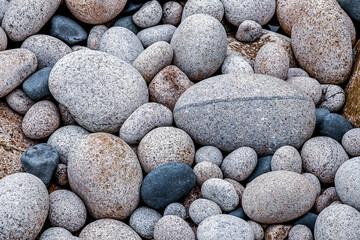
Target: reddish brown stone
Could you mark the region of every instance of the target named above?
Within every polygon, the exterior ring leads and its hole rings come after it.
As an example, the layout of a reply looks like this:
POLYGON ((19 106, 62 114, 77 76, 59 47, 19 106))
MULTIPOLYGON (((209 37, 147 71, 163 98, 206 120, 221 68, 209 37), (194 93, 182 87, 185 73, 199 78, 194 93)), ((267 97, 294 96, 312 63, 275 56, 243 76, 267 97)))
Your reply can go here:
POLYGON ((265 240, 282 240, 286 239, 290 231, 292 226, 288 225, 273 225, 269 227, 268 227, 265 232, 265 240))
POLYGON ((54 174, 55 176, 56 183, 61 186, 66 186, 68 184, 67 167, 65 164, 58 164, 57 168, 56 169, 54 174))

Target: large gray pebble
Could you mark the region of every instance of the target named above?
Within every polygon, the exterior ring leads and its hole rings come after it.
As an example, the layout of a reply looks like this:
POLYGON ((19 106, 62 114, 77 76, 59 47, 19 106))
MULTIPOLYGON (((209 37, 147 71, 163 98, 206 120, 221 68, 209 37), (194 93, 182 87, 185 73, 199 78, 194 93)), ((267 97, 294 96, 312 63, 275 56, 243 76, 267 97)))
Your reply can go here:
POLYGON ((71 114, 79 124, 88 130, 96 132, 118 132, 123 122, 140 106, 148 101, 148 91, 146 83, 142 77, 131 65, 120 59, 109 54, 90 50, 84 50, 75 52, 67 55, 58 62, 53 68, 50 74, 49 81, 49 90, 57 101, 67 107, 71 114))
POLYGON ((177 216, 172 215, 168 215, 163 217, 159 220, 155 226, 154 235, 154 239, 157 240, 195 240, 195 235, 193 231, 186 221, 181 218, 177 216))
POLYGON ((154 229, 157 222, 161 219, 162 215, 155 210, 147 207, 141 207, 137 209, 136 209, 131 216, 129 222, 130 227, 142 237, 146 239, 152 239, 154 236, 154 229))
POLYGON ((195 14, 206 14, 211 16, 217 19, 219 22, 222 21, 224 14, 224 7, 221 1, 219 0, 190 0, 188 1, 187 1, 183 9, 181 22, 182 21, 183 21, 188 17, 195 14))
POLYGON ((322 91, 322 95, 318 105, 319 108, 323 108, 327 109, 331 112, 336 112, 338 111, 344 106, 346 98, 345 92, 340 86, 329 84, 323 84, 321 85, 322 91))
POLYGON ((250 64, 242 57, 232 54, 228 56, 227 56, 224 61, 221 68, 222 74, 230 74, 243 73, 247 73, 251 74, 255 72, 254 71, 250 64))
POLYGON ((288 235, 288 240, 313 240, 313 236, 312 232, 308 227, 304 225, 299 224, 294 226, 293 226, 290 231, 288 235))
POLYGON ((91 49, 92 50, 98 50, 101 39, 104 34, 108 29, 108 27, 104 25, 97 25, 92 28, 91 29, 87 39, 87 47, 91 49))
POLYGON ((202 221, 211 216, 215 215, 222 214, 222 210, 221 209, 215 202, 205 199, 198 199, 191 203, 189 210, 189 215, 195 224, 199 225, 202 221))
MULTIPOLYGON (((7 35, 6 34, 4 30, 0 27, 0 51, 6 50, 8 43, 7 35)), ((5 0, 4 0, 5 2, 7 1, 5 0)), ((1 15, 1 11, 0 13, 1 15)))
POLYGON ((40 232, 45 222, 49 208, 49 196, 45 185, 40 179, 31 174, 25 173, 14 173, 16 174, 9 175, 0 180, 0 200, 1 204, 0 211, 0 230, 1 228, 0 237, 2 239, 35 239, 40 232))
POLYGON ((104 52, 108 53, 117 57, 131 64, 144 50, 143 46, 140 41, 134 33, 128 29, 123 27, 112 27, 105 32, 102 37, 99 44, 98 50, 104 52))
POLYGON ((345 133, 346 134, 342 137, 342 141, 341 143, 343 147, 349 155, 354 156, 360 156, 360 128, 354 128, 345 133))
POLYGON ((288 171, 292 171, 297 173, 301 173, 302 169, 302 161, 301 157, 299 153, 294 147, 288 146, 284 146, 275 151, 271 161, 271 170, 274 171, 284 170, 288 171))
POLYGON ((315 106, 319 102, 322 96, 322 88, 319 82, 315 79, 308 77, 292 77, 290 78, 288 77, 287 81, 295 86, 305 94, 311 98, 314 102, 315 106))
POLYGON ((141 30, 137 35, 137 36, 145 48, 146 48, 155 43, 160 41, 164 41, 170 43, 171 40, 176 30, 176 27, 172 25, 168 24, 161 24, 163 25, 159 25, 141 30))
POLYGON ((138 26, 142 28, 148 28, 157 25, 160 21, 162 17, 162 8, 159 2, 155 0, 153 0, 146 2, 133 16, 133 22, 138 26))
POLYGON ((19 113, 24 115, 35 103, 34 101, 30 99, 22 89, 16 89, 10 93, 6 96, 6 101, 9 106, 15 111, 19 113))
POLYGON ((217 240, 221 239, 234 240, 254 240, 254 232, 249 224, 245 221, 240 218, 230 215, 221 214, 219 215, 212 216, 208 218, 201 222, 197 229, 197 240, 217 240))
POLYGON ((221 23, 211 16, 203 14, 195 14, 185 19, 176 30, 172 38, 170 43, 174 50, 174 64, 178 67, 192 80, 199 81, 209 77, 217 71, 226 57, 227 47, 227 39, 225 30, 221 23))
POLYGON ((186 210, 183 204, 174 202, 176 203, 172 203, 167 206, 164 211, 164 216, 169 215, 174 215, 179 217, 183 219, 187 218, 186 217, 186 210))
POLYGON ((73 240, 78 239, 72 235, 69 231, 63 228, 57 227, 52 227, 50 228, 49 228, 42 233, 40 237, 40 240, 73 240))
POLYGON ((220 166, 223 160, 223 156, 221 151, 217 148, 212 146, 203 146, 196 151, 195 159, 195 163, 197 164, 205 161, 206 162, 210 162, 215 164, 218 166, 220 166))

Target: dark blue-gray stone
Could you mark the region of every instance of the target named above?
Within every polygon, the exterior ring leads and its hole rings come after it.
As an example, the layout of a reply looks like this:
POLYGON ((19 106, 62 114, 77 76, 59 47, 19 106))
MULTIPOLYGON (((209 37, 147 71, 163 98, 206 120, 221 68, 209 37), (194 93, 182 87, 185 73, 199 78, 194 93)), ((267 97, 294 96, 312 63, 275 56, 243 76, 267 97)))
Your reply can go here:
POLYGON ((330 111, 328 109, 322 108, 316 108, 316 129, 318 128, 323 121, 325 117, 329 114, 330 114, 330 111))
POLYGON ((71 45, 84 41, 87 39, 87 33, 78 23, 71 19, 67 17, 58 15, 55 15, 50 21, 50 35, 51 35, 58 38, 71 45))
POLYGON ((264 156, 266 157, 259 158, 257 164, 256 168, 255 169, 252 173, 249 178, 245 180, 245 183, 249 183, 250 182, 259 176, 263 174, 271 171, 271 164, 272 156, 264 156))
POLYGON ((359 22, 360 22, 360 0, 337 0, 342 8, 345 10, 350 17, 359 22))
POLYGON ((299 225, 299 224, 307 226, 311 231, 314 231, 314 228, 316 220, 318 215, 308 212, 310 213, 307 213, 303 216, 295 221, 294 225, 299 225))
POLYGON ((140 9, 146 0, 128 0, 124 8, 121 13, 123 14, 132 13, 140 9))
POLYGON ((51 67, 47 67, 40 70, 33 74, 23 83, 22 87, 27 96, 31 99, 35 101, 38 101, 50 96, 51 96, 48 85, 49 76, 52 68, 51 67))
POLYGON ((325 136, 330 137, 334 139, 339 142, 341 142, 342 138, 345 133, 353 128, 353 127, 349 121, 344 117, 340 115, 335 113, 331 113, 331 114, 326 115, 319 127, 319 133, 321 136, 325 136))
POLYGON ((41 143, 30 148, 23 153, 21 157, 21 161, 22 165, 26 172, 34 175, 41 179, 44 183, 44 184, 48 186, 55 169, 59 162, 59 156, 56 148, 50 145, 45 143, 41 143))
POLYGON ((229 213, 229 214, 240 218, 244 220, 248 220, 248 218, 243 209, 244 208, 238 208, 234 210, 229 213))
POLYGON ((142 184, 141 189, 141 197, 144 202, 151 207, 158 210, 162 209, 174 202, 177 202, 183 199, 191 190, 196 184, 196 176, 192 169, 186 164, 177 162, 173 162, 162 165, 149 173, 145 178, 142 184))
POLYGON ((133 32, 135 34, 137 34, 140 30, 134 23, 132 19, 132 16, 129 16, 118 19, 114 24, 114 26, 117 26, 126 28, 133 32))

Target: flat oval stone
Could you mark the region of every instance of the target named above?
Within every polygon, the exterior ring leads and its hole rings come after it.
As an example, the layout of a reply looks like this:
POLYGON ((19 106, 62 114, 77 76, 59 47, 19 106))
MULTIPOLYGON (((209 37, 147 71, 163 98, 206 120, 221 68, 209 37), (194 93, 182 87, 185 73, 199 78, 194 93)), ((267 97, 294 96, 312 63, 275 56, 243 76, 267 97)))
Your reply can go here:
POLYGON ((256 74, 227 74, 210 78, 195 85, 186 91, 178 100, 173 112, 176 125, 187 132, 196 142, 202 145, 211 145, 228 152, 243 146, 251 147, 261 156, 274 153, 281 146, 288 145, 298 148, 312 135, 315 125, 315 107, 313 101, 290 84, 271 76, 256 74))
POLYGON ((168 24, 161 24, 163 25, 158 25, 148 28, 144 29, 137 33, 137 37, 138 37, 145 48, 149 47, 151 45, 156 42, 160 41, 164 41, 170 43, 171 40, 176 30, 176 27, 172 25, 168 24))
POLYGON ((315 186, 305 177, 297 173, 286 171, 275 171, 261 175, 248 184, 242 196, 242 206, 247 216, 253 220, 260 223, 273 224, 286 222, 298 218, 310 210, 315 202, 316 194, 315 186))
POLYGON ((16 89, 10 93, 6 96, 6 101, 7 103, 11 108, 12 109, 18 113, 23 115, 36 103, 28 97, 22 89, 16 89))
POLYGON ((181 21, 183 21, 188 17, 195 14, 206 14, 211 16, 215 18, 220 22, 222 21, 224 14, 224 7, 221 1, 219 0, 192 0, 188 0, 183 8, 182 17, 181 21))
MULTIPOLYGON (((3 28, 0 27, 0 51, 6 50, 8 42, 6 33, 5 32, 3 29, 3 28)), ((6 0, 3 1, 7 2, 6 0)))
POLYGON ((176 202, 184 198, 196 184, 196 175, 189 166, 183 163, 173 162, 162 165, 149 173, 145 178, 141 186, 141 198, 146 204, 155 209, 163 209, 171 203, 176 202))
POLYGON ((174 202, 168 205, 165 209, 163 214, 164 216, 169 215, 174 215, 179 217, 185 220, 186 218, 186 210, 183 204, 174 202))
POLYGON ((189 210, 189 214, 194 223, 198 225, 204 220, 209 217, 215 215, 222 214, 222 211, 220 207, 214 202, 206 199, 198 199, 191 203, 189 210))
POLYGON ((67 17, 59 15, 54 15, 50 21, 50 34, 55 37, 58 38, 71 45, 84 41, 87 39, 87 33, 78 23, 71 19, 67 17))
POLYGON ((46 220, 49 208, 49 196, 46 187, 40 179, 31 174, 25 173, 15 173, 0 180, 0 200, 1 204, 0 213, 0 220, 1 238, 6 239, 35 239, 40 232, 46 220))
POLYGON ((62 0, 47 1, 48 0, 12 0, 2 22, 2 27, 6 32, 8 37, 13 41, 23 41, 28 37, 35 34, 40 31, 40 30, 52 16, 55 12, 59 6, 62 0))
POLYGON ((0 74, 1 78, 0 85, 0 98, 4 97, 12 91, 17 87, 32 73, 36 70, 37 66, 37 59, 34 53, 26 49, 10 49, 12 50, 0 51, 0 74))
POLYGON ((172 38, 170 43, 174 50, 174 58, 173 63, 178 67, 192 80, 199 81, 211 76, 213 74, 219 69, 226 56, 227 46, 226 33, 224 28, 219 21, 209 15, 201 14, 195 14, 185 19, 176 30, 172 38))
POLYGON ((29 96, 31 100, 38 101, 51 96, 51 94, 49 90, 48 83, 49 76, 52 68, 51 67, 47 67, 38 71, 30 76, 22 85, 22 87, 27 96, 29 96))
POLYGON ((79 140, 77 142, 70 151, 68 158, 68 177, 71 188, 85 203, 90 214, 95 218, 110 218, 123 220, 127 218, 137 207, 140 197, 140 185, 143 179, 140 164, 135 154, 129 146, 121 139, 113 135, 105 133, 93 133, 85 136, 79 140))
POLYGON ((142 77, 131 65, 120 59, 109 54, 90 50, 84 50, 72 53, 61 59, 52 69, 49 80, 49 87, 50 91, 56 100, 68 108, 71 114, 79 124, 88 130, 96 132, 100 131, 107 132, 118 132, 123 122, 140 106, 148 101, 148 92, 146 83, 142 77))

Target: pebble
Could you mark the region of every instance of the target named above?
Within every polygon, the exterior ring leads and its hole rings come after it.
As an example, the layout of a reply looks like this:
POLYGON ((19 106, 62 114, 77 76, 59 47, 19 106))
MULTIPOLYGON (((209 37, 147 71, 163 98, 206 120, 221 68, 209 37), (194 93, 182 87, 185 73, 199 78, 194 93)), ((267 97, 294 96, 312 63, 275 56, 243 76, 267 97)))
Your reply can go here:
POLYGON ((125 17, 119 18, 114 24, 114 26, 123 27, 128 29, 134 33, 135 34, 136 34, 140 31, 139 27, 137 27, 134 23, 132 19, 132 16, 127 16, 125 17))
POLYGON ((85 226, 80 233, 79 238, 82 239, 98 239, 100 240, 115 239, 120 237, 124 239, 141 240, 141 237, 130 227, 124 223, 120 221, 112 219, 101 219, 93 222, 85 226))
POLYGON ((144 3, 144 1, 140 0, 140 2, 135 0, 136 1, 127 1, 127 3, 125 7, 121 13, 124 14, 126 14, 133 13, 141 8, 144 3))
POLYGON ((38 101, 51 96, 48 85, 48 81, 51 69, 53 69, 51 67, 47 67, 40 70, 33 74, 23 82, 22 87, 22 88, 26 94, 30 99, 34 101, 38 101))
POLYGON ((75 120, 74 119, 74 118, 69 111, 64 105, 60 104, 59 103, 58 107, 61 117, 62 123, 64 123, 66 125, 75 125, 77 124, 75 120))
POLYGON ((237 40, 244 42, 252 42, 258 39, 262 34, 262 26, 258 23, 254 21, 250 20, 244 20, 239 26, 235 36, 237 40))
POLYGON ((302 171, 302 161, 301 157, 299 153, 294 147, 288 146, 284 146, 280 148, 274 153, 274 154, 272 158, 271 165, 271 170, 274 171, 278 171, 282 170, 295 172, 297 173, 301 173, 302 171))
POLYGON ((189 210, 189 213, 190 217, 195 224, 199 225, 202 221, 211 216, 215 215, 222 214, 222 210, 221 209, 215 202, 205 199, 198 199, 191 203, 189 210))
MULTIPOLYGON (((6 50, 8 43, 7 36, 4 30, 2 30, 4 29, 0 27, 0 51, 6 50)), ((5 0, 4 0, 5 2, 7 1, 5 0)), ((1 15, 1 11, 0 13, 1 15)))
POLYGON ((313 102, 310 98, 306 97, 293 86, 277 78, 259 74, 224 74, 201 81, 186 91, 178 100, 173 112, 176 125, 187 132, 196 142, 202 145, 212 145, 226 152, 230 152, 243 146, 252 147, 260 157, 266 155, 274 153, 280 146, 289 145, 298 148, 312 135, 315 125, 315 107, 313 102))
POLYGON ((288 73, 288 79, 295 77, 309 77, 309 74, 304 70, 300 68, 289 68, 288 73))
POLYGON ((156 224, 162 217, 162 215, 153 209, 146 207, 140 207, 135 210, 130 217, 129 224, 132 229, 138 234, 142 237, 146 239, 152 239, 154 236, 154 229, 156 224))
POLYGON ((245 187, 244 187, 238 182, 234 180, 229 178, 228 178, 223 179, 233 185, 233 186, 235 189, 235 190, 239 197, 239 204, 241 204, 241 203, 243 192, 245 189, 245 187))
POLYGON ((206 14, 211 16, 215 18, 220 22, 222 21, 224 14, 224 8, 223 3, 219 0, 188 0, 183 8, 181 21, 183 21, 188 17, 195 14, 206 14))
MULTIPOLYGON (((103 35, 108 29, 108 27, 104 25, 97 25, 93 27, 92 27, 89 33, 87 40, 87 47, 92 50, 98 50, 99 48, 99 44, 103 35)), ((113 24, 115 25, 113 26, 119 26, 117 25, 113 24)))
POLYGON ((345 98, 345 93, 343 89, 339 86, 335 85, 321 84, 322 90, 322 95, 318 105, 320 108, 324 108, 329 110, 331 112, 336 112, 338 111, 344 106, 346 97, 345 98))
POLYGON ((229 215, 235 216, 244 220, 248 220, 248 216, 245 213, 243 209, 244 208, 238 208, 234 210, 229 213, 229 215))
POLYGON ((127 218, 136 208, 140 199, 140 188, 143 178, 140 164, 133 150, 121 139, 113 135, 106 133, 93 133, 85 136, 76 142, 76 143, 71 149, 68 156, 68 177, 71 189, 83 200, 90 214, 95 218, 110 218, 122 220, 127 218))
POLYGON ((335 204, 328 207, 321 212, 318 217, 315 225, 314 236, 316 240, 341 239, 347 240, 358 239, 360 235, 360 213, 354 208, 344 204, 335 204))
POLYGON ((67 17, 59 15, 54 15, 50 21, 50 35, 52 36, 60 39, 68 44, 73 45, 82 42, 86 40, 88 36, 87 32, 76 22, 73 20, 67 17))
POLYGON ((219 21, 209 15, 201 14, 195 14, 185 19, 176 30, 172 38, 170 43, 174 50, 174 58, 173 63, 178 67, 193 81, 199 81, 211 76, 219 69, 226 56, 227 46, 226 33, 224 28, 219 21), (200 29, 199 26, 203 26, 200 29))
POLYGON ((7 10, 8 10, 10 3, 8 0, 0 0, 0 25, 2 21, 7 10))
POLYGON ((232 211, 233 210, 238 206, 239 202, 239 198, 232 184, 224 180, 216 178, 212 178, 204 182, 201 188, 201 193, 203 197, 204 198, 212 201, 219 205, 222 210, 228 212, 232 211))
POLYGON ((4 51, 0 51, 0 74, 1 78, 0 87, 0 98, 4 97, 11 92, 17 87, 30 75, 36 70, 37 66, 37 60, 35 54, 30 51, 26 49, 20 49, 13 49, 4 51))
POLYGON ((213 178, 218 178, 223 179, 223 173, 219 167, 215 164, 210 162, 205 161, 203 162, 197 163, 193 169, 194 172, 196 176, 198 186, 199 185, 200 186, 207 180, 213 178))
POLYGON ((58 164, 54 173, 56 183, 61 186, 65 186, 68 185, 67 165, 61 163, 59 164, 58 164))
POLYGON ((315 223, 318 216, 319 215, 313 214, 315 213, 308 212, 300 218, 294 222, 294 226, 299 225, 304 225, 310 229, 312 232, 314 229, 315 223))
POLYGON ((5 177, 0 180, 0 200, 1 204, 0 213, 0 220, 1 238, 6 239, 35 239, 40 232, 46 220, 49 208, 49 199, 46 187, 41 180, 32 174, 24 173, 16 173, 5 177))
POLYGON ((317 176, 322 183, 333 183, 336 172, 343 163, 349 159, 345 151, 339 143, 333 139, 328 137, 314 137, 306 142, 303 147, 301 151, 301 155, 303 163, 304 170, 317 176))
POLYGON ((174 215, 179 217, 185 220, 186 218, 186 210, 183 204, 179 203, 171 203, 165 208, 164 212, 164 216, 169 215, 174 215))
POLYGON ((343 135, 341 143, 343 147, 349 155, 354 156, 360 156, 360 128, 355 128, 348 131, 343 135))
POLYGON ((190 81, 186 74, 182 72, 179 68, 173 65, 170 65, 161 70, 152 80, 149 85, 149 90, 150 100, 167 106, 171 110, 173 110, 178 99, 187 89, 194 85, 194 83, 190 81))
POLYGON ((98 50, 115 56, 131 64, 132 64, 135 59, 144 51, 143 45, 142 44, 135 34, 126 28, 120 27, 112 27, 106 31, 103 35, 100 41, 99 45, 98 50))
POLYGON ((254 240, 263 240, 264 238, 264 231, 261 225, 260 224, 253 221, 248 221, 246 222, 250 225, 254 232, 254 240))
POLYGON ((187 218, 189 218, 189 210, 191 203, 197 199, 203 198, 202 197, 201 193, 201 189, 197 184, 187 195, 182 202, 186 210, 187 218))
POLYGON ((271 168, 272 156, 266 156, 261 158, 260 159, 259 157, 258 162, 254 170, 251 175, 247 178, 245 182, 248 183, 250 182, 259 176, 266 173, 271 171, 271 168))
POLYGON ((30 99, 22 89, 16 89, 10 93, 6 96, 6 101, 9 106, 15 111, 20 114, 25 115, 26 113, 35 103, 34 101, 30 99))
POLYGON ((66 165, 68 161, 68 157, 70 149, 75 145, 77 141, 89 133, 88 131, 79 126, 72 125, 68 125, 60 128, 55 131, 49 138, 47 142, 50 145, 56 148, 57 152, 59 153, 60 161, 64 164, 66 165))
POLYGON ((292 227, 288 235, 288 240, 313 240, 313 236, 312 232, 309 228, 304 225, 296 225, 292 227))
POLYGON ((162 23, 165 24, 170 24, 176 26, 180 23, 182 15, 183 8, 180 3, 179 3, 175 1, 167 1, 163 6, 163 10, 162 23))
POLYGON ((232 54, 228 56, 227 56, 224 61, 221 68, 222 74, 230 74, 245 73, 252 74, 255 72, 254 71, 250 64, 242 57, 232 54))
POLYGON ((315 210, 316 214, 318 214, 322 212, 326 207, 330 206, 333 201, 332 200, 330 196, 325 195, 321 195, 316 199, 315 206, 315 210))
POLYGON ((317 134, 319 130, 319 128, 320 126, 327 115, 331 113, 330 112, 328 109, 322 108, 316 108, 316 125, 315 130, 317 134))
POLYGON ((360 4, 359 0, 337 0, 337 1, 340 5, 347 13, 350 17, 354 19, 355 21, 360 22, 360 11, 359 4, 360 4))
POLYGON ((148 28, 144 29, 137 33, 137 36, 141 42, 144 47, 145 48, 146 48, 155 43, 160 41, 164 41, 170 43, 171 40, 176 30, 176 27, 172 25, 168 24, 161 24, 163 25, 158 25, 148 28))
POLYGON ((172 126, 173 120, 172 112, 166 107, 160 104, 151 102, 152 103, 146 103, 134 111, 127 119, 123 124, 120 129, 120 138, 129 144, 135 144, 139 143, 142 138, 149 132, 157 127, 172 126))
POLYGON ((310 210, 315 202, 316 194, 315 186, 305 177, 297 173, 286 171, 274 171, 262 175, 253 180, 245 189, 242 198, 242 206, 247 216, 253 220, 260 223, 273 224, 286 222, 298 218, 310 210))
POLYGON ((245 221, 237 217, 229 215, 223 214, 212 216, 202 221, 197 230, 197 240, 215 240, 219 239, 236 240, 254 240, 254 232, 249 224, 245 221))
POLYGON ((142 167, 145 172, 148 173, 163 164, 173 162, 180 162, 185 163, 190 166, 193 164, 195 155, 195 147, 193 142, 191 138, 187 133, 180 129, 172 127, 158 127, 146 134, 141 140, 138 149, 138 157, 142 167))
POLYGON ((83 50, 90 50, 90 49, 84 46, 76 45, 72 46, 71 48, 73 52, 83 50))
POLYGON ((233 0, 222 0, 225 10, 225 16, 228 21, 232 24, 237 27, 245 20, 252 20, 259 23, 260 25, 264 25, 269 22, 275 13, 276 5, 276 0, 255 0, 248 2, 244 3, 243 1, 233 0))
POLYGON ((150 0, 152 1, 148 1, 134 14, 132 18, 134 23, 139 27, 144 28, 148 28, 156 25, 161 21, 162 15, 162 8, 159 2, 155 0, 150 0))
POLYGON ((308 77, 293 77, 289 78, 288 76, 287 81, 287 82, 291 83, 304 93, 304 94, 308 96, 313 100, 315 105, 318 104, 322 96, 322 87, 319 82, 315 79, 308 77))
POLYGON ((335 188, 336 187, 330 187, 326 189, 325 189, 322 194, 330 197, 333 202, 338 201, 340 201, 340 199, 335 188))
POLYGON ((158 73, 164 68, 172 63, 173 57, 173 50, 169 43, 163 41, 159 41, 151 45, 144 50, 134 61, 132 65, 143 77, 148 84, 155 76, 158 73))
POLYGON ((284 80, 288 78, 287 77, 289 66, 289 59, 287 51, 280 45, 275 43, 268 43, 263 46, 259 51, 256 56, 254 67, 255 73, 265 74, 279 78, 284 80))
POLYGON ((195 235, 193 231, 186 221, 181 218, 177 216, 172 215, 168 215, 163 217, 159 220, 155 226, 154 235, 154 239, 157 240, 166 240, 170 239, 175 240, 195 240, 195 235))
POLYGON ((195 163, 198 164, 202 162, 210 162, 218 166, 220 166, 223 160, 223 156, 221 151, 217 148, 212 146, 203 146, 196 151, 195 158, 195 163))
POLYGON ((65 0, 66 6, 75 17, 81 21, 85 23, 92 24, 102 24, 107 22, 116 17, 124 8, 127 2, 126 0, 109 0, 111 1, 94 0, 90 1, 92 2, 73 0, 65 0))
POLYGON ((316 190, 316 196, 319 197, 321 193, 321 184, 319 180, 314 174, 308 173, 303 173, 302 175, 306 177, 310 182, 312 182, 316 190))
POLYGON ((59 6, 62 1, 60 0, 49 1, 45 0, 12 0, 11 4, 9 4, 9 7, 4 16, 1 27, 5 30, 9 39, 13 41, 24 41, 26 38, 39 32, 41 28, 45 25, 55 12, 59 6))
POLYGON ((225 177, 235 180, 240 182, 248 178, 254 170, 257 164, 258 159, 255 150, 249 147, 242 147, 237 149, 226 156, 221 165, 221 169, 223 172, 225 177))
POLYGON ((76 121, 83 127, 88 130, 95 132, 118 132, 123 122, 139 107, 148 101, 148 92, 146 84, 141 75, 129 64, 109 54, 90 50, 79 51, 69 54, 60 60, 52 69, 49 80, 49 87, 50 91, 56 100, 67 108, 76 121), (107 78, 106 85, 102 80, 107 78))
POLYGON ((67 230, 63 228, 57 227, 52 227, 47 229, 41 234, 40 239, 41 240, 74 240, 78 238, 74 237, 73 236, 68 230, 67 230))
POLYGON ((71 232, 79 231, 85 224, 87 215, 87 211, 85 205, 81 199, 77 195, 72 192, 68 190, 58 190, 53 192, 49 195, 50 205, 48 218, 52 226, 57 227, 61 227, 71 232))
POLYGON ((331 114, 326 115, 323 120, 320 124, 319 127, 319 133, 320 135, 330 137, 334 139, 339 142, 341 142, 343 135, 347 132, 353 128, 350 122, 344 117, 338 114, 334 113, 329 113, 331 114))
POLYGON ((163 209, 170 204, 178 201, 184 198, 191 190, 196 184, 196 177, 192 169, 187 165, 183 163, 177 162, 173 162, 164 164, 149 173, 145 178, 141 186, 141 199, 148 205, 153 208, 158 210, 163 209))
POLYGON ((265 239, 268 240, 283 240, 287 239, 287 237, 291 228, 291 226, 289 225, 273 225, 269 227, 268 227, 265 232, 265 239))
POLYGON ((342 202, 356 208, 359 212, 360 210, 360 158, 352 158, 341 165, 336 173, 335 180, 335 184, 336 192, 342 202))

